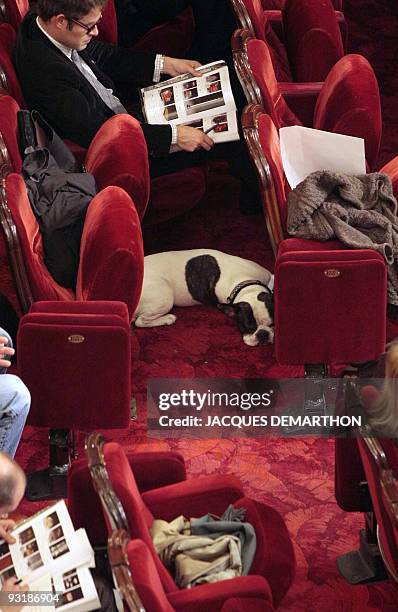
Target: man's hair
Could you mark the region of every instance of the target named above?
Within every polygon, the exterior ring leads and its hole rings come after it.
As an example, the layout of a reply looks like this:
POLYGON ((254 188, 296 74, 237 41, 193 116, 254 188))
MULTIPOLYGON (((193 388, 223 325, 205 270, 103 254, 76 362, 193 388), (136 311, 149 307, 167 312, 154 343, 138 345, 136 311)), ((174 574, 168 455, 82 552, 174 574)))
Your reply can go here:
POLYGON ((11 507, 14 501, 15 491, 17 483, 17 479, 15 474, 10 473, 2 477, 0 483, 0 508, 6 508, 11 507))
POLYGON ((13 506, 15 502, 15 493, 18 486, 19 479, 22 478, 26 483, 26 478, 22 469, 11 457, 0 451, 0 514, 3 508, 9 508, 13 506))
POLYGON ((33 6, 35 12, 40 16, 43 21, 47 21, 57 15, 63 14, 66 18, 79 19, 89 13, 94 8, 98 8, 102 9, 106 4, 107 0, 37 0, 33 6))

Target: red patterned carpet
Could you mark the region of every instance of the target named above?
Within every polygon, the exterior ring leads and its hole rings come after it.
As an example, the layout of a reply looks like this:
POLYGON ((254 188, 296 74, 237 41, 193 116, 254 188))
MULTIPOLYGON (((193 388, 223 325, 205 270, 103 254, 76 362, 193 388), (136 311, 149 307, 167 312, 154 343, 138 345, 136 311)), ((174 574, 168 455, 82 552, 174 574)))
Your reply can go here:
MULTIPOLYGON (((145 390, 148 379, 155 377, 262 377, 271 378, 296 377, 302 374, 301 368, 280 367, 275 362, 271 346, 251 348, 244 345, 234 325, 219 312, 200 307, 177 310, 178 322, 172 327, 136 331, 142 350, 133 370, 134 393, 138 401, 139 419, 128 432, 113 431, 108 434, 129 447, 142 450, 152 448, 179 450, 186 459, 189 477, 218 473, 236 473, 242 480, 248 495, 278 509, 284 516, 293 540, 297 559, 297 576, 280 610, 294 612, 389 612, 398 611, 398 588, 390 583, 353 587, 348 585, 339 576, 335 563, 337 556, 356 547, 358 530, 362 524, 361 516, 344 513, 337 506, 334 499, 333 441, 313 438, 299 439, 270 438, 265 440, 176 440, 160 442, 148 440, 145 430, 145 390)), ((252 259, 272 268, 273 260, 261 217, 242 217, 237 210, 237 182, 226 177, 217 186, 213 180, 210 195, 195 211, 160 228, 152 228, 146 237, 146 252, 174 249, 205 247, 217 248, 252 259)), ((398 10, 394 0, 345 0, 345 11, 349 21, 352 49, 365 54, 374 66, 381 86, 385 125, 380 163, 388 161, 398 150, 398 80, 396 66, 398 43, 398 10)), ((17 456, 24 468, 31 470, 45 465, 46 433, 28 427, 17 456)), ((29 514, 36 508, 33 504, 24 503, 22 510, 29 514)), ((397 335, 397 329, 391 326, 388 335, 397 335)))

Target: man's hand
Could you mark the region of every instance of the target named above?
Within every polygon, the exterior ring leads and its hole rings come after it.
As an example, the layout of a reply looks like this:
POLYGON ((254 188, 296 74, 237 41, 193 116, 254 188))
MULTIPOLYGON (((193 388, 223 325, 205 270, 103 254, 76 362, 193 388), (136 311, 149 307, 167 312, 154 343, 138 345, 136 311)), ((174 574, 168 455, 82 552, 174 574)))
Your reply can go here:
MULTIPOLYGON (((12 593, 24 592, 29 590, 29 585, 21 583, 16 585, 17 579, 14 577, 5 580, 0 591, 12 593)), ((1 608, 2 612, 19 612, 25 605, 24 603, 19 606, 17 605, 8 606, 2 603, 1 608)), ((11 602, 11 598, 9 601, 11 602)))
POLYGON ((209 136, 199 129, 188 126, 180 125, 177 128, 177 145, 180 150, 191 152, 202 148, 208 151, 213 147, 214 141, 209 136))
POLYGON ((0 519, 0 538, 5 540, 8 544, 13 544, 17 541, 16 540, 9 532, 10 531, 16 527, 16 522, 10 519, 0 519))
POLYGON ((172 77, 187 73, 191 74, 193 76, 201 76, 201 73, 196 70, 201 64, 194 60, 189 60, 173 58, 166 56, 164 56, 163 72, 168 75, 172 77))
POLYGON ((0 336, 0 367, 4 367, 6 368, 10 367, 11 363, 9 360, 4 358, 5 357, 14 355, 15 351, 13 348, 4 345, 8 344, 8 338, 3 336, 0 336))

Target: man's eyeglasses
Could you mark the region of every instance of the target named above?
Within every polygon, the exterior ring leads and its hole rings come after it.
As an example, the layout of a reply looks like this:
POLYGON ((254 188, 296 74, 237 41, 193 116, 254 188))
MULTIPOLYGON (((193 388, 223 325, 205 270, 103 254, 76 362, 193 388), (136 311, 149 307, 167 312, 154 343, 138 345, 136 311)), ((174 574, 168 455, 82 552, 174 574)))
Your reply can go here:
POLYGON ((68 21, 72 22, 80 26, 85 30, 87 34, 90 34, 98 25, 102 18, 102 14, 99 19, 93 25, 89 26, 76 19, 70 18, 68 18, 68 21))

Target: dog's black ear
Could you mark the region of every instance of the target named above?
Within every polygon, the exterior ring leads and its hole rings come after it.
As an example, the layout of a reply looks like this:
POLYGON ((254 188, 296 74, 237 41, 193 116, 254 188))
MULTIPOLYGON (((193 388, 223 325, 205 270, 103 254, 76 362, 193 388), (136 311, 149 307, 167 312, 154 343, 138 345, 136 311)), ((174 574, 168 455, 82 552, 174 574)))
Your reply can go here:
POLYGON ((273 293, 272 293, 268 291, 263 291, 258 294, 257 299, 265 303, 265 305, 271 316, 273 316, 274 310, 274 302, 273 293))
POLYGON ((216 307, 220 310, 230 318, 234 318, 236 314, 236 309, 234 305, 232 304, 227 304, 219 303, 216 307))

